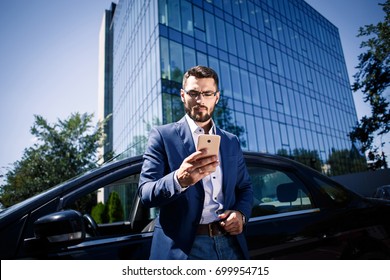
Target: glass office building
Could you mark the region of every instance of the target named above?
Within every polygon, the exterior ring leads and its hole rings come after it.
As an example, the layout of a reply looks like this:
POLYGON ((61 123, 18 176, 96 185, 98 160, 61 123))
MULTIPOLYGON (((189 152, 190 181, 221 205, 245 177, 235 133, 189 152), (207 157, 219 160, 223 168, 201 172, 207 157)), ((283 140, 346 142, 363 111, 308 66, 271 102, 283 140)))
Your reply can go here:
POLYGON ((303 0, 146 0, 119 0, 113 19, 113 148, 116 154, 126 151, 126 155, 142 154, 150 126, 179 120, 184 114, 180 93, 182 76, 186 69, 195 65, 207 65, 216 70, 220 77, 221 103, 220 109, 224 112, 216 117, 231 123, 230 127, 240 128, 243 150, 277 153, 302 149, 316 152, 324 163, 333 151, 350 150, 352 145, 348 135, 357 118, 338 31, 336 27, 303 0))
POLYGON ((99 80, 98 91, 99 119, 102 120, 106 117, 109 117, 107 121, 107 125, 105 125, 104 130, 106 137, 103 148, 99 152, 103 155, 103 159, 106 160, 109 158, 109 152, 113 150, 113 120, 112 116, 113 106, 113 88, 112 84, 113 66, 113 57, 112 53, 113 43, 113 30, 112 21, 115 10, 116 4, 112 3, 110 9, 105 11, 102 19, 99 37, 99 80))

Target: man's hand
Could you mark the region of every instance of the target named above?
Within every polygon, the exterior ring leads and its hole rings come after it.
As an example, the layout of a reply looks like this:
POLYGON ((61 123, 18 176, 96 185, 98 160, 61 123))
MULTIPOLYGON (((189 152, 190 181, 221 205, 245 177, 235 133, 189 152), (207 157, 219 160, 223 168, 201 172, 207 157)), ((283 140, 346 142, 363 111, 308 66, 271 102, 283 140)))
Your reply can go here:
POLYGON ((207 150, 200 150, 202 151, 197 151, 192 154, 186 158, 184 160, 181 165, 176 174, 179 183, 183 188, 187 187, 196 183, 205 177, 214 172, 219 164, 218 157, 214 155, 215 156, 207 156, 207 150))
POLYGON ((227 232, 232 235, 237 235, 241 233, 242 233, 244 224, 243 223, 243 216, 241 212, 233 210, 226 210, 226 211, 218 216, 221 220, 220 224, 224 229, 227 232))

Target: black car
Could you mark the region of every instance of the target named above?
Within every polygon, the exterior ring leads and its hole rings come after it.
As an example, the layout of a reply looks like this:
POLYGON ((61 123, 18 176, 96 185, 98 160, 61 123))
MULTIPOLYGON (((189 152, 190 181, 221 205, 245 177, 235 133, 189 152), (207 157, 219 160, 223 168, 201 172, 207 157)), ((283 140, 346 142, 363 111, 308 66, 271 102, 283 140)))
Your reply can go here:
MULTIPOLYGON (((245 153, 246 162, 253 182, 255 198, 251 217, 245 229, 251 259, 390 259, 390 203, 383 200, 370 199, 361 197, 321 174, 292 160, 279 156, 256 153, 245 153)), ((0 259, 148 259, 153 230, 154 221, 159 211, 155 208, 150 209, 143 206, 136 193, 143 157, 134 157, 107 164, 0 212, 0 259)))
POLYGON ((385 185, 377 188, 373 196, 375 198, 381 199, 390 200, 390 185, 385 185))

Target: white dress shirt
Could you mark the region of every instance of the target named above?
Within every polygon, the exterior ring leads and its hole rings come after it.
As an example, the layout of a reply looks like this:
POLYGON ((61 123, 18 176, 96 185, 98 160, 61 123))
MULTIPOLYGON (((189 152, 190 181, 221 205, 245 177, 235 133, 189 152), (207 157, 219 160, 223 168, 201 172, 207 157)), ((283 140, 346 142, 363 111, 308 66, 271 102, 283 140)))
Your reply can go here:
MULTIPOLYGON (((214 172, 202 179, 205 194, 204 205, 201 219, 199 224, 207 224, 219 219, 217 216, 223 212, 223 201, 224 199, 222 189, 222 171, 220 165, 219 165, 214 172)), ((197 126, 195 122, 186 114, 185 116, 191 132, 196 147, 198 142, 198 138, 200 134, 205 134, 203 128, 197 126)), ((212 122, 212 128, 210 129, 209 134, 215 134, 216 130, 214 122, 212 122)), ((180 187, 181 191, 185 191, 185 189, 181 188, 178 182, 176 174, 174 175, 176 187, 180 187)), ((219 153, 218 157, 221 165, 221 158, 219 153)))

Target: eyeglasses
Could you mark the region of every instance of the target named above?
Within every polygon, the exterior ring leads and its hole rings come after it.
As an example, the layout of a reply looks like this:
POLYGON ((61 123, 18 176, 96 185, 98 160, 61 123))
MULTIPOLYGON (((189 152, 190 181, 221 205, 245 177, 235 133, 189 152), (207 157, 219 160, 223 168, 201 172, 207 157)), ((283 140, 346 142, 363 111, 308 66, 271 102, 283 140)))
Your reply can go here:
POLYGON ((194 90, 190 90, 188 91, 184 89, 182 90, 192 98, 199 98, 201 94, 205 99, 210 98, 215 97, 218 91, 213 92, 211 91, 202 92, 194 90))

